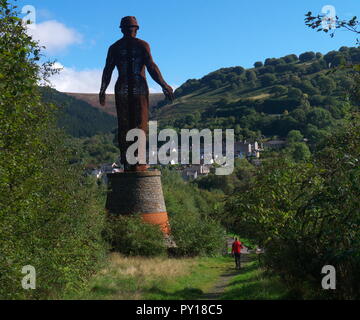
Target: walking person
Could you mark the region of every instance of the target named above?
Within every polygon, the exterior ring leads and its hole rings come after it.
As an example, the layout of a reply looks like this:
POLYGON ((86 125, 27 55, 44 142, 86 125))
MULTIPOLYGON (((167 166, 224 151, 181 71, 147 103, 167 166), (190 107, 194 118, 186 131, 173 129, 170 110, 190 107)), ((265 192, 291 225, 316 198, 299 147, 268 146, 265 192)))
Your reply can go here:
POLYGON ((235 238, 235 240, 232 245, 232 253, 235 259, 236 269, 241 269, 241 249, 243 249, 243 246, 241 242, 237 240, 239 239, 237 238, 235 238))

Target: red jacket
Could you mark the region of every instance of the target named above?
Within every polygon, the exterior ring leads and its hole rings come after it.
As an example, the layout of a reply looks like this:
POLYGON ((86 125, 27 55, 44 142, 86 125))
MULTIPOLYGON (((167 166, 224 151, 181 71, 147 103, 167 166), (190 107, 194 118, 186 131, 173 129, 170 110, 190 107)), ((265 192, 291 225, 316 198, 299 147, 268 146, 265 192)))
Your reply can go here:
POLYGON ((232 245, 232 253, 241 253, 241 249, 243 248, 242 243, 238 241, 235 241, 232 245))

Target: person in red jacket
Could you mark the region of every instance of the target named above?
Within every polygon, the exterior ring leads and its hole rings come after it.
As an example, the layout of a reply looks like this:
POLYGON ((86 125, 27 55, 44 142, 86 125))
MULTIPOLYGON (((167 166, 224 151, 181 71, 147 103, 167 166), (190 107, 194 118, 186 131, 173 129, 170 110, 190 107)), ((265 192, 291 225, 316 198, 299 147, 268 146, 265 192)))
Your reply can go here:
POLYGON ((236 268, 236 269, 240 269, 241 267, 241 250, 243 247, 242 243, 236 238, 232 245, 232 253, 235 258, 236 268))

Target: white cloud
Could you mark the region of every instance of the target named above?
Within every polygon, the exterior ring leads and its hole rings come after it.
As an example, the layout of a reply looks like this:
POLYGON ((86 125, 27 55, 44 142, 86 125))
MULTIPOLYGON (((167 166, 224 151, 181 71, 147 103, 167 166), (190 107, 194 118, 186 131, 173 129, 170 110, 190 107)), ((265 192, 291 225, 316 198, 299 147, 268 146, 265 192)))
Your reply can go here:
MULTIPOLYGON (((98 93, 100 89, 101 83, 102 73, 103 71, 99 69, 93 69, 77 70, 73 68, 66 67, 57 62, 54 66, 56 68, 62 68, 59 74, 52 76, 50 80, 54 88, 59 91, 64 92, 87 93, 98 93)), ((114 88, 117 77, 117 73, 114 69, 114 71, 111 82, 107 90, 107 93, 114 93, 114 88)), ((161 87, 159 86, 149 88, 151 93, 158 93, 162 92, 161 87)), ((175 89, 179 86, 173 85, 171 86, 175 89)))
POLYGON ((62 51, 72 44, 78 44, 82 43, 83 39, 82 35, 75 30, 70 28, 59 22, 55 20, 50 20, 37 24, 31 28, 28 29, 28 33, 36 40, 40 41, 40 44, 46 47, 46 50, 51 53, 62 51))
MULTIPOLYGON (((101 84, 102 70, 97 69, 93 69, 77 70, 76 69, 62 66, 60 63, 56 63, 53 67, 59 68, 63 68, 59 74, 52 76, 50 80, 54 88, 59 91, 64 92, 89 93, 98 93, 100 89, 101 84)), ((113 88, 115 84, 114 78, 109 86, 108 93, 113 93, 113 88)))

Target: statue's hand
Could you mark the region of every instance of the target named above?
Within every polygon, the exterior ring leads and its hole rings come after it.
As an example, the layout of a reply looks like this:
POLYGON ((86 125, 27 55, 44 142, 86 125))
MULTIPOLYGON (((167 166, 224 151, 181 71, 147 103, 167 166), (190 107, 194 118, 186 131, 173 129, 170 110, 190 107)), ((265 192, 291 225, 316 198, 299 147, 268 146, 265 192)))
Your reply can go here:
POLYGON ((106 99, 106 95, 105 92, 100 92, 99 95, 99 101, 101 106, 105 106, 106 99))
POLYGON ((166 98, 171 101, 171 102, 175 100, 175 99, 174 95, 173 90, 169 85, 165 85, 163 88, 163 92, 166 98))

